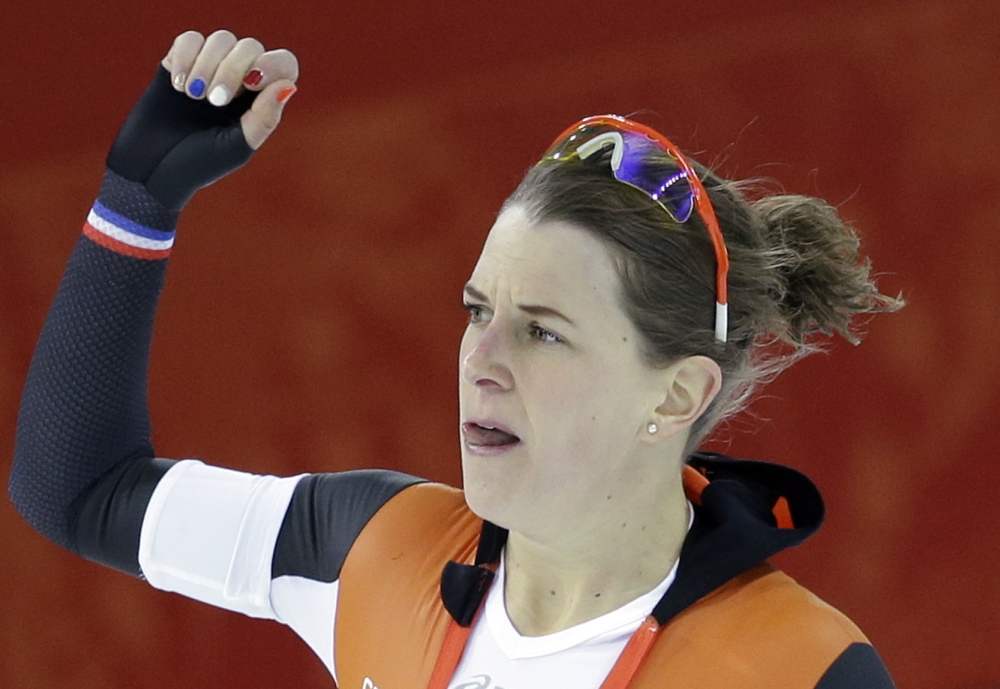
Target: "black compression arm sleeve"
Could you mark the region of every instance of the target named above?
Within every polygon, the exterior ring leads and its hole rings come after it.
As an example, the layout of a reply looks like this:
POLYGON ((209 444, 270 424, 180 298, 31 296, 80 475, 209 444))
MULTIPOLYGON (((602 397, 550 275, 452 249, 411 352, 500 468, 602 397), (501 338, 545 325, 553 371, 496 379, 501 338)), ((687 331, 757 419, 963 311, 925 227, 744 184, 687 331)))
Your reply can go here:
MULTIPOLYGON (((116 253, 82 236, 73 252, 39 340, 26 380, 18 422, 14 461, 9 488, 12 501, 29 522, 46 537, 77 553, 138 575, 138 528, 152 488, 169 465, 154 461, 146 399, 148 358, 155 312, 166 269, 166 260, 147 260, 116 253)), ((173 231, 178 216, 153 199, 141 185, 107 172, 99 198, 102 205, 143 226, 163 232, 173 231)))
POLYGON ((142 516, 155 484, 170 464, 164 460, 154 461, 146 401, 146 371, 155 310, 178 213, 195 191, 243 165, 253 153, 242 132, 241 117, 251 106, 257 94, 248 91, 222 108, 190 98, 172 88, 169 73, 160 66, 151 84, 133 108, 113 144, 107 159, 108 170, 98 199, 70 262, 40 339, 27 379, 20 413, 10 489, 12 501, 33 526, 53 541, 89 558, 138 574, 137 549, 142 516))

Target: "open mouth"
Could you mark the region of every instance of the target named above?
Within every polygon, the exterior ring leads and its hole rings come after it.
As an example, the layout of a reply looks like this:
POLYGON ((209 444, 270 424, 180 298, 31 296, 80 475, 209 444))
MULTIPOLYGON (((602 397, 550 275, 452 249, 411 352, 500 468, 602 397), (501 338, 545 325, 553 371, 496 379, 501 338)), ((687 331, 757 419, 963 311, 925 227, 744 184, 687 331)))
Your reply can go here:
POLYGON ((462 423, 462 433, 466 443, 470 446, 489 448, 502 448, 511 446, 521 442, 519 437, 507 431, 497 427, 471 422, 462 423))

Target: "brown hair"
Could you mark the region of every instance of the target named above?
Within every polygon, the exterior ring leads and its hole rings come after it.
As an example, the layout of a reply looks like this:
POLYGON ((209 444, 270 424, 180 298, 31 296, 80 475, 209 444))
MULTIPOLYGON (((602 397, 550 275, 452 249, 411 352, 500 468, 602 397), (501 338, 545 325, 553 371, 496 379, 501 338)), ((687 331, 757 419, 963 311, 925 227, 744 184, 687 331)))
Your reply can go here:
POLYGON ((756 387, 821 346, 814 335, 838 333, 855 344, 860 340, 852 321, 860 314, 893 311, 903 306, 902 300, 881 294, 873 281, 869 261, 859 258, 857 236, 831 205, 818 198, 785 194, 764 194, 760 183, 727 181, 691 160, 708 193, 724 236, 730 257, 728 342, 720 343, 714 337, 716 259, 710 238, 697 213, 681 225, 644 193, 612 178, 607 154, 585 160, 544 161, 530 170, 504 207, 515 205, 526 210, 535 222, 568 221, 593 234, 611 248, 621 280, 623 308, 644 338, 645 353, 652 366, 665 366, 685 356, 704 355, 716 360, 723 373, 722 389, 712 404, 692 428, 686 448, 694 449, 722 420, 743 409, 756 387))

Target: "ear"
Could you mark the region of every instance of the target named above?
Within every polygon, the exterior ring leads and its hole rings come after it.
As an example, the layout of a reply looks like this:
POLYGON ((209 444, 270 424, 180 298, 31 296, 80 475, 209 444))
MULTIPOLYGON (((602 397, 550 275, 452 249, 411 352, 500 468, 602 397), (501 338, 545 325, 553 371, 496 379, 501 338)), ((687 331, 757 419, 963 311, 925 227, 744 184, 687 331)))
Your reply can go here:
POLYGON ((656 433, 647 434, 648 439, 654 442, 671 437, 690 427, 705 411, 720 391, 722 380, 722 373, 718 363, 708 357, 699 355, 683 358, 664 371, 666 387, 663 400, 656 408, 650 420, 657 425, 656 433))

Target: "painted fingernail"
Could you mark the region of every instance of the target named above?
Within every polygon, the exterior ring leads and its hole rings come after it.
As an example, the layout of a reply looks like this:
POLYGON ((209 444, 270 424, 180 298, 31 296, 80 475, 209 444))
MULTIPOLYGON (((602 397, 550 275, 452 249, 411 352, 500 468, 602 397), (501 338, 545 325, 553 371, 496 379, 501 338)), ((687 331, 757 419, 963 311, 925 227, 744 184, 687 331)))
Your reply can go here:
POLYGON ((297 88, 293 86, 291 87, 287 87, 281 90, 277 95, 277 100, 279 104, 284 104, 294 95, 297 90, 297 88))
POLYGON ((188 90, 191 95, 199 99, 204 94, 205 88, 205 83, 201 78, 196 79, 189 85, 188 90))
POLYGON ((243 82, 246 86, 251 87, 256 86, 261 83, 263 76, 262 71, 255 69, 250 72, 244 77, 243 82))
POLYGON ((179 72, 173 76, 172 81, 173 87, 179 91, 183 91, 186 83, 187 75, 181 72, 179 72))
POLYGON ((209 93, 208 99, 211 104, 215 106, 224 106, 228 101, 229 95, 227 89, 221 84, 215 86, 209 93))

